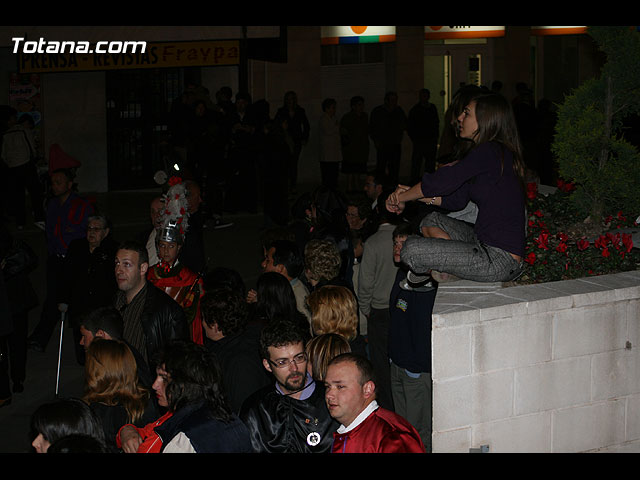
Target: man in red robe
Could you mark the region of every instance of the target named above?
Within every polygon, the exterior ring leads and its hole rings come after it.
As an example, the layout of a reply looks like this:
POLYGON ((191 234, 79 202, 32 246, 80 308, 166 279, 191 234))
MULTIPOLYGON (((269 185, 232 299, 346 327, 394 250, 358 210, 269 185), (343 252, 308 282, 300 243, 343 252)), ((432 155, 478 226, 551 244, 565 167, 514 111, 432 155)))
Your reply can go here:
POLYGON ((402 417, 389 410, 379 407, 375 399, 375 386, 371 364, 366 358, 352 353, 337 356, 330 361, 325 378, 325 399, 331 416, 342 424, 334 434, 332 453, 425 453, 425 447, 416 429, 402 417))
POLYGON ((189 323, 191 334, 191 339, 196 343, 202 345, 205 341, 200 308, 201 300, 204 295, 204 283, 201 275, 194 272, 180 261, 180 254, 185 242, 185 235, 189 227, 190 207, 188 185, 178 177, 171 177, 168 181, 169 188, 162 198, 164 207, 160 215, 159 226, 156 231, 156 248, 159 262, 149 268, 147 275, 147 279, 158 288, 164 291, 181 306, 189 323))
POLYGON ((201 309, 201 299, 204 295, 203 278, 179 262, 178 257, 182 244, 182 236, 170 227, 160 230, 157 242, 157 249, 160 262, 149 268, 147 278, 150 282, 173 298, 182 308, 190 325, 191 337, 194 342, 202 345, 204 341, 204 334, 202 326, 201 309))

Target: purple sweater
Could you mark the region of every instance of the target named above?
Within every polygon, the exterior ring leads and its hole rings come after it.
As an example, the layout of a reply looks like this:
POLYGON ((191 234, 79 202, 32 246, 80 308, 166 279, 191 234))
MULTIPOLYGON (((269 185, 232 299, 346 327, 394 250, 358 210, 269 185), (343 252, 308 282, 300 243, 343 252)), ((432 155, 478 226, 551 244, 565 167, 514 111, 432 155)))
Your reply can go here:
POLYGON ((442 196, 442 208, 452 211, 460 210, 466 206, 469 201, 473 201, 478 207, 478 214, 474 229, 478 239, 487 245, 499 248, 516 255, 524 256, 525 248, 525 207, 524 193, 520 182, 513 170, 513 157, 511 152, 493 141, 475 147, 458 163, 441 167, 434 174, 425 174, 422 179, 421 186, 424 196, 428 198, 436 196, 442 196), (504 151, 503 169, 501 162, 504 151))

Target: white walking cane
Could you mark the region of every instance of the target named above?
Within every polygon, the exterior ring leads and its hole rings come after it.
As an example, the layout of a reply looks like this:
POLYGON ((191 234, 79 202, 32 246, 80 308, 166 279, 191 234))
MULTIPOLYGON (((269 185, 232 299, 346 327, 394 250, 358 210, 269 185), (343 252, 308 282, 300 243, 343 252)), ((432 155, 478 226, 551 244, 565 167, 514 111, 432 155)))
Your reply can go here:
POLYGON ((64 322, 68 305, 66 304, 59 304, 59 309, 61 313, 61 323, 60 332, 59 349, 57 371, 56 386, 55 393, 55 397, 58 398, 59 388, 60 371, 62 351, 63 340, 64 326, 64 322))

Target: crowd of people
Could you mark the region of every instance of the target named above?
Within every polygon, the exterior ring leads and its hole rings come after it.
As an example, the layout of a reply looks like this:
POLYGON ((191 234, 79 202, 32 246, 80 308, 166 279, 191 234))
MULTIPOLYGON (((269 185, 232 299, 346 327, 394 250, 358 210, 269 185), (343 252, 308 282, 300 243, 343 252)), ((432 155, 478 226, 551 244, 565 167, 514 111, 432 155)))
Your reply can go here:
MULTIPOLYGON (((460 278, 486 282, 512 280, 522 273, 525 219, 523 182, 526 168, 512 105, 498 93, 475 87, 460 89, 447 113, 442 137, 436 141, 435 130, 415 129, 415 122, 432 123, 428 91, 421 90, 418 103, 407 118, 397 105, 397 94, 388 93, 382 106, 371 113, 371 126, 362 130, 363 99, 355 96, 341 127, 335 118, 335 101, 324 101, 321 128, 327 135, 340 135, 349 124, 353 130, 347 140, 325 142, 320 162, 337 163, 329 148, 341 148, 347 159, 341 166, 349 185, 347 195, 338 188, 336 165, 322 166, 322 184, 297 198, 260 237, 263 260, 255 288, 249 288, 236 270, 206 265, 204 252, 201 184, 207 182, 207 202, 215 180, 212 150, 191 147, 185 131, 186 156, 192 176, 171 176, 150 206, 151 223, 137 238, 118 243, 110 237, 111 222, 73 189, 73 174, 67 170, 51 171, 51 197, 45 210, 47 293, 39 323, 27 339, 31 349, 44 351, 62 313, 70 319, 75 335, 77 361, 85 367, 85 395, 80 399, 60 399, 38 409, 32 419, 33 448, 39 452, 301 452, 430 452, 432 447, 431 316, 439 284, 460 278), (406 128, 415 144, 410 186, 399 184, 398 132, 389 127, 413 118, 406 128), (365 156, 353 143, 362 134, 370 135, 378 152, 375 170, 367 173, 365 156)), ((264 116, 263 133, 276 132, 288 147, 284 191, 288 195, 297 184, 294 165, 310 129, 292 91, 273 121, 264 116), (298 125, 297 140, 287 144, 283 132, 293 124, 298 125)), ((231 111, 240 118, 254 117, 253 123, 233 126, 234 134, 248 136, 254 131, 257 110, 248 97, 239 94, 234 105, 220 97, 220 111, 197 101, 203 113, 231 111)), ((234 169, 255 161, 252 148, 243 151, 238 140, 233 146, 234 169)), ((11 320, 16 326, 34 304, 26 304, 11 320)), ((18 392, 25 373, 12 374, 13 392, 18 392)), ((15 278, 28 285, 27 267, 15 278)), ((9 388, 3 386, 0 398, 10 398, 9 388)), ((1 239, 7 252, 12 241, 1 239)))

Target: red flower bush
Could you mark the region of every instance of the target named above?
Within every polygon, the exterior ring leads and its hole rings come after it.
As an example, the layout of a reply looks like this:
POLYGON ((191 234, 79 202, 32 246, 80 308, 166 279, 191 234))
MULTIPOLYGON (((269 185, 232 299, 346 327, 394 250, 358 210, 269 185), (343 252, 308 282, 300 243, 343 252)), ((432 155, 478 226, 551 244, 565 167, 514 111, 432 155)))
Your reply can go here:
POLYGON ((632 234, 615 230, 637 227, 636 223, 628 219, 635 215, 626 215, 621 211, 607 213, 602 219, 602 233, 592 238, 581 237, 573 238, 570 227, 574 225, 579 217, 568 198, 575 188, 575 184, 559 179, 557 192, 545 196, 539 193, 536 184, 528 184, 526 189, 528 218, 526 251, 524 261, 526 266, 524 275, 518 279, 518 283, 537 283, 577 278, 638 269, 640 258, 638 248, 634 249, 632 234))

